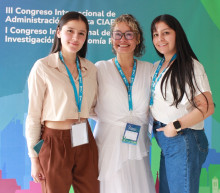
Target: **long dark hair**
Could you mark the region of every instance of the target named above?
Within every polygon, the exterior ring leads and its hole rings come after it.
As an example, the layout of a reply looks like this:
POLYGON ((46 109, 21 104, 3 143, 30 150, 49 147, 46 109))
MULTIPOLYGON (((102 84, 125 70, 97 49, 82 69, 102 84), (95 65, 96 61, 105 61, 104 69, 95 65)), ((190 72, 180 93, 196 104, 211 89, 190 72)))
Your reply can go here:
MULTIPOLYGON (((165 14, 166 15, 161 15, 157 17, 152 21, 151 28, 151 35, 153 41, 153 34, 156 29, 155 25, 159 22, 163 22, 167 24, 171 28, 175 31, 176 35, 176 51, 177 57, 176 59, 164 75, 161 82, 161 91, 165 100, 166 98, 166 90, 169 77, 170 77, 171 88, 174 100, 172 104, 177 107, 183 98, 185 93, 188 100, 193 106, 197 108, 197 107, 193 99, 195 96, 196 88, 199 89, 195 80, 194 67, 193 59, 198 60, 189 43, 185 33, 181 25, 177 19, 171 15, 165 14), (190 96, 186 90, 186 86, 187 84, 190 90, 190 96), (165 83, 165 93, 162 88, 165 83)), ((162 57, 164 56, 155 48, 159 56, 162 57)), ((203 95, 206 99, 207 103, 208 103, 207 99, 203 93, 203 95)))
MULTIPOLYGON (((111 26, 111 35, 115 27, 118 23, 125 22, 132 30, 133 31, 140 35, 139 43, 136 47, 134 51, 134 56, 139 57, 140 57, 144 54, 145 50, 144 40, 143 33, 143 32, 139 23, 135 18, 133 15, 129 14, 124 14, 115 19, 115 20, 111 26)), ((112 46, 112 50, 115 55, 116 53, 113 47, 112 46)))
POLYGON ((82 47, 78 52, 77 55, 81 57, 85 58, 87 50, 89 26, 87 18, 83 15, 81 13, 72 11, 73 12, 68 12, 62 16, 57 26, 56 31, 54 38, 54 42, 51 51, 51 53, 55 53, 59 51, 61 51, 62 46, 60 38, 57 37, 57 33, 58 29, 61 31, 63 26, 68 22, 72 20, 80 20, 84 22, 86 26, 87 31, 86 38, 86 39, 83 46, 82 47))

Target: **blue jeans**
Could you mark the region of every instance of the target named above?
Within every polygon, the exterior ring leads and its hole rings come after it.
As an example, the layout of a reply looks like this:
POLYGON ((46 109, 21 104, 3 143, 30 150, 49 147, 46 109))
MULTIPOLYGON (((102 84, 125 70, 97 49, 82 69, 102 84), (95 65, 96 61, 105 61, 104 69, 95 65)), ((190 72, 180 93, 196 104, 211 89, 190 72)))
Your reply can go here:
POLYGON ((199 193, 199 181, 201 170, 202 165, 207 157, 208 151, 208 141, 206 136, 203 130, 184 129, 181 134, 173 137, 166 137, 163 132, 157 132, 156 129, 167 125, 158 121, 154 121, 153 132, 158 144, 161 149, 161 155, 159 177, 159 193, 199 193))

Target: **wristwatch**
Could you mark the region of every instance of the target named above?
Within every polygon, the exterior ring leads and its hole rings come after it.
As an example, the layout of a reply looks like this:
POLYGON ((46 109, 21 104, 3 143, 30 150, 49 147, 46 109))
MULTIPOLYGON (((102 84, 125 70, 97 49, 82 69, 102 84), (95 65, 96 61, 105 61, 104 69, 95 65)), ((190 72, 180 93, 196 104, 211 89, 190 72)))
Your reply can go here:
POLYGON ((180 134, 181 129, 181 125, 179 121, 177 120, 178 121, 174 121, 173 124, 178 134, 179 132, 180 134))

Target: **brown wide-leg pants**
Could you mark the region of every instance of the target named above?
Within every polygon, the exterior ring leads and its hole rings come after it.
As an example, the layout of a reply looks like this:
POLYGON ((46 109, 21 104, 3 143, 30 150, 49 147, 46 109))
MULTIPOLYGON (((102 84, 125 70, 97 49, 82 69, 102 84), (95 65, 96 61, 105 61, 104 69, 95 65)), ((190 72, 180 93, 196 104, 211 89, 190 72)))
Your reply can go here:
POLYGON ((43 145, 39 154, 39 158, 41 165, 43 169, 46 180, 41 184, 43 193, 69 193, 70 188, 71 184, 73 185, 74 193, 99 193, 99 181, 97 180, 98 176, 98 152, 96 144, 88 122, 89 144, 87 144, 71 148, 71 141, 70 130, 62 130, 52 129, 45 127, 42 137, 44 141, 43 145))

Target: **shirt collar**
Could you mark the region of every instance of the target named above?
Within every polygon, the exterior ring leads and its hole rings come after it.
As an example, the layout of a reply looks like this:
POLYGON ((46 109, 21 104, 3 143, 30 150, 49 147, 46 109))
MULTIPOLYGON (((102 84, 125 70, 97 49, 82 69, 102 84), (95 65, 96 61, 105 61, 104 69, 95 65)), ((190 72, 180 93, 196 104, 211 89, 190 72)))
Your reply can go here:
MULTIPOLYGON (((58 70, 62 72, 64 72, 65 71, 66 73, 66 69, 63 63, 61 61, 59 57, 59 52, 55 52, 57 53, 53 53, 49 55, 48 65, 51 67, 56 68, 60 69, 58 70)), ((86 71, 88 70, 88 66, 86 62, 84 62, 84 58, 79 57, 81 69, 82 71, 86 71)))
MULTIPOLYGON (((49 55, 48 65, 53 68, 56 68, 61 72, 67 75, 68 77, 68 74, 64 65, 61 61, 59 57, 59 52, 55 52, 57 53, 53 53, 49 55)), ((89 68, 88 64, 87 63, 85 58, 79 57, 81 69, 82 75, 83 77, 86 76, 87 72, 89 68)))

